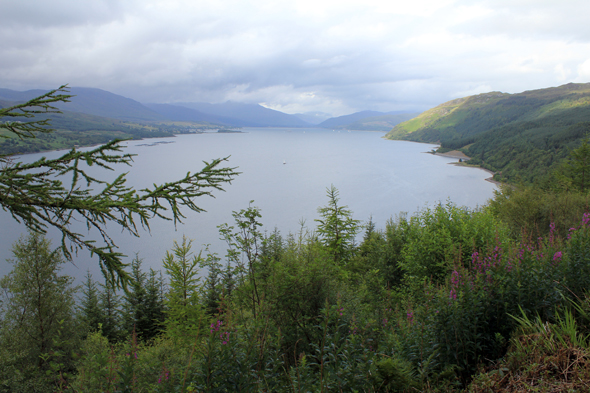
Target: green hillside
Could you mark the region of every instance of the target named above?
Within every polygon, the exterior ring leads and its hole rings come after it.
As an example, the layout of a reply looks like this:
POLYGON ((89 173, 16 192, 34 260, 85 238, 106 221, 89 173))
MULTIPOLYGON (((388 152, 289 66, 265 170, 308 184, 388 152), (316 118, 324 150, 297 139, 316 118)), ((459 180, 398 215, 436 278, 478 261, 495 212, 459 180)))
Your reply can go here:
POLYGON ((410 120, 396 126, 385 136, 389 139, 398 139, 422 142, 441 143, 439 151, 460 150, 472 158, 469 163, 497 172, 494 179, 512 182, 535 182, 545 178, 559 166, 570 150, 578 146, 590 130, 590 84, 576 84, 570 83, 562 86, 513 94, 493 92, 452 100, 429 110, 410 120))
MULTIPOLYGON (((171 136, 182 131, 172 124, 159 123, 143 124, 102 117, 88 114, 64 111, 63 113, 54 113, 50 115, 36 115, 37 119, 50 118, 52 127, 55 132, 38 134, 35 139, 4 138, 0 138, 0 155, 9 154, 30 153, 71 148, 75 146, 86 146, 106 143, 114 139, 136 139, 171 136)), ((0 108, 15 105, 10 101, 0 101, 0 108)), ((11 121, 25 120, 20 118, 15 118, 11 121)), ((10 136, 6 131, 0 134, 10 136)))
POLYGON ((387 131, 396 125, 411 118, 418 114, 414 113, 404 113, 402 114, 388 114, 379 116, 375 116, 362 119, 343 126, 337 127, 335 128, 342 128, 352 130, 383 131, 387 131))

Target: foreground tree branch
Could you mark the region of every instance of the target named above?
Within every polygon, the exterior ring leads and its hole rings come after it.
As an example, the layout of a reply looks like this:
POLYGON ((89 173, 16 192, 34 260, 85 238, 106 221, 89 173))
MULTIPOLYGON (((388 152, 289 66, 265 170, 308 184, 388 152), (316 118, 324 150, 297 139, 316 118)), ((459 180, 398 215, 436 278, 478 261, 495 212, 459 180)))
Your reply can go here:
MULTIPOLYGON (((139 190, 126 185, 126 173, 122 173, 111 183, 93 177, 86 171, 86 167, 96 166, 113 171, 115 165, 131 165, 133 155, 123 154, 119 139, 109 143, 86 152, 72 150, 56 159, 48 160, 44 158, 29 164, 16 162, 7 156, 0 156, 0 206, 14 218, 36 232, 45 233, 48 227, 55 227, 62 232, 61 247, 66 258, 72 260, 72 254, 81 249, 86 249, 98 256, 102 272, 113 284, 126 286, 130 278, 114 241, 107 232, 107 224, 114 223, 135 236, 139 236, 138 227, 149 229, 149 219, 157 217, 173 221, 175 225, 185 219, 186 208, 195 212, 205 211, 193 202, 195 197, 212 196, 215 190, 223 191, 223 185, 230 182, 239 173, 233 168, 219 166, 229 158, 216 159, 210 162, 204 162, 204 168, 195 173, 188 172, 183 179, 139 190), (71 229, 71 225, 77 221, 85 222, 88 228, 98 231, 104 244, 100 245, 71 229), (63 183, 64 175, 69 181, 63 183)), ((67 102, 71 96, 62 93, 67 92, 67 87, 63 86, 42 96, 22 104, 0 110, 0 118, 22 116, 29 118, 39 113, 59 113, 58 109, 50 104, 56 102, 67 102)), ((38 121, 18 122, 0 122, 0 130, 4 129, 21 138, 35 137, 35 132, 47 132, 50 119, 38 121)))

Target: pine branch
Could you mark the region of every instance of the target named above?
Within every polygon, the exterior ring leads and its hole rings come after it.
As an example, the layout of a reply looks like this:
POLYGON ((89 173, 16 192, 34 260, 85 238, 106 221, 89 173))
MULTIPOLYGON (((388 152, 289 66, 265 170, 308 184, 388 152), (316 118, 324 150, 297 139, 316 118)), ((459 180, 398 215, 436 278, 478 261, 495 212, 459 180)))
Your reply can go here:
MULTIPOLYGON (((43 95, 32 99, 24 103, 15 105, 8 108, 0 108, 0 119, 4 117, 18 117, 31 118, 38 114, 61 113, 59 109, 51 104, 58 102, 68 102, 72 95, 66 94, 57 94, 60 93, 69 93, 69 88, 65 84, 56 89, 51 91, 43 95)), ((48 133, 54 131, 50 128, 47 128, 50 124, 51 119, 45 119, 24 122, 18 121, 7 121, 0 123, 0 130, 5 129, 22 139, 25 138, 34 138, 36 132, 48 133)), ((0 137, 9 138, 9 136, 4 135, 0 135, 0 137)))
MULTIPOLYGON (((139 237, 139 227, 149 230, 149 220, 156 217, 172 221, 176 225, 186 218, 187 209, 194 212, 205 211, 195 203, 194 199, 203 196, 213 196, 213 191, 223 191, 223 185, 232 181, 239 173, 233 168, 218 166, 229 157, 206 162, 203 169, 193 174, 189 173, 182 179, 138 191, 126 185, 126 173, 122 173, 110 183, 87 174, 82 164, 113 170, 116 165, 131 165, 133 155, 123 154, 119 139, 101 146, 83 153, 74 149, 56 159, 48 160, 44 158, 28 164, 13 161, 6 157, 0 157, 0 207, 11 214, 14 219, 36 232, 45 233, 48 227, 56 227, 62 234, 62 249, 65 256, 72 261, 72 254, 83 248, 98 256, 101 269, 109 280, 125 287, 131 279, 125 268, 122 258, 113 239, 107 233, 107 225, 114 223, 132 235, 139 237), (100 246, 93 240, 87 240, 80 234, 73 231, 70 226, 76 221, 85 222, 89 230, 93 229, 98 233, 104 245, 100 246), (65 176, 72 177, 66 186, 61 179, 65 176)), ((0 110, 0 116, 19 116, 31 117, 38 113, 54 113, 59 112, 51 103, 59 101, 65 102, 71 96, 55 94, 66 89, 66 85, 62 87, 23 104, 0 110)), ((34 137, 34 131, 49 131, 42 127, 46 121, 34 121, 13 126, 9 123, 0 123, 0 128, 7 128, 20 137, 34 137)))

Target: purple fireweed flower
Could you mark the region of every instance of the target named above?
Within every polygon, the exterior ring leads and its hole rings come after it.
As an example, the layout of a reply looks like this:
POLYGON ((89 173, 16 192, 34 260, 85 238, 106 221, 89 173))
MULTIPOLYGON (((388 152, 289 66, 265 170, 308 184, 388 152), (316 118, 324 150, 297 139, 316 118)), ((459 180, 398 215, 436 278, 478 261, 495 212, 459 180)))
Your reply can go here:
POLYGON ((453 270, 451 277, 451 282, 452 286, 456 288, 464 284, 464 278, 459 271, 455 270, 453 270))
POLYGON ((210 329, 211 333, 213 333, 219 331, 219 330, 223 324, 223 321, 217 320, 217 322, 210 325, 211 331, 210 329))
POLYGON ((562 258, 562 253, 563 252, 559 251, 555 253, 553 257, 553 264, 556 265, 560 263, 562 258))
POLYGON ((455 300, 456 300, 457 296, 456 291, 453 287, 450 291, 449 296, 450 299, 455 300))
POLYGON ((549 243, 552 245, 554 243, 555 233, 554 235, 555 229, 555 224, 556 223, 552 222, 551 221, 550 225, 549 243))

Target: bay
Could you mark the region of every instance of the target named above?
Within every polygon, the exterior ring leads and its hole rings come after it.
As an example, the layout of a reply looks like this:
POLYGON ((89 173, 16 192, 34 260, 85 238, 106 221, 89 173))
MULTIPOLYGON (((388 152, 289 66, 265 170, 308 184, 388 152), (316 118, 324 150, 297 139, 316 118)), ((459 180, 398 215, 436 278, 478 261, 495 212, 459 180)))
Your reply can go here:
MULTIPOLYGON (((125 142, 125 153, 136 154, 132 167, 118 166, 114 172, 95 173, 101 178, 112 179, 122 171, 127 172, 129 185, 140 188, 182 178, 188 171, 195 172, 203 168, 203 162, 220 157, 229 157, 226 165, 237 168, 241 173, 232 183, 225 186, 225 192, 215 192, 215 198, 200 197, 196 204, 208 211, 197 214, 188 212, 186 220, 175 228, 171 221, 151 220, 151 232, 143 231, 139 239, 122 232, 114 226, 108 229, 129 262, 136 252, 144 261, 144 267, 161 268, 161 260, 176 240, 180 241, 184 235, 193 240, 193 247, 197 252, 207 243, 212 251, 224 256, 225 248, 218 234, 217 225, 233 222, 232 212, 247 208, 250 202, 261 209, 263 228, 270 232, 276 227, 285 235, 299 230, 302 222, 310 229, 314 228, 318 208, 327 204, 326 188, 333 184, 339 191, 340 203, 349 207, 355 218, 367 222, 370 216, 379 228, 383 228, 386 221, 402 212, 413 213, 427 206, 451 201, 457 205, 473 208, 485 204, 497 186, 485 180, 490 174, 480 169, 448 165, 458 160, 424 153, 432 150, 436 145, 384 140, 382 132, 343 131, 319 129, 245 128, 242 133, 214 133, 179 135, 175 137, 125 142)), ((11 244, 27 231, 6 212, 0 211, 0 276, 11 270, 6 259, 11 257, 11 244)), ((89 268, 95 278, 99 277, 98 261, 85 252, 80 252, 73 263, 66 266, 65 272, 81 279, 89 268)), ((21 160, 30 162, 44 156, 51 158, 58 157, 62 151, 22 156, 21 160)), ((56 246, 60 235, 53 229, 48 234, 56 246)), ((79 231, 86 231, 81 224, 79 231)))

